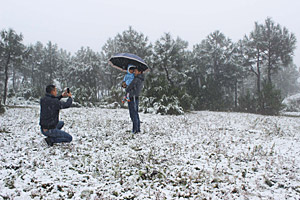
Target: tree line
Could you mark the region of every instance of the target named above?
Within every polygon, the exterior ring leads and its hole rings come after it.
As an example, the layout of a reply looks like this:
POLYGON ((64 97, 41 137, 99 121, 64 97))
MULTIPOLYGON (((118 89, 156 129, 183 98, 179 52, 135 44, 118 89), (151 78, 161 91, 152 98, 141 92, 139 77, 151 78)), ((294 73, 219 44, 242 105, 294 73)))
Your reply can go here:
POLYGON ((44 93, 45 86, 52 83, 62 88, 70 87, 76 101, 82 105, 96 105, 100 103, 106 103, 119 102, 123 93, 120 84, 124 74, 108 65, 108 59, 116 53, 125 52, 136 54, 144 59, 151 69, 147 74, 141 102, 141 109, 145 112, 152 112, 166 114, 180 114, 186 111, 195 110, 209 110, 222 111, 229 110, 268 114, 277 114, 282 108, 282 98, 300 91, 296 82, 300 74, 293 63, 293 57, 296 46, 296 38, 294 34, 289 32, 287 28, 275 23, 271 18, 267 18, 263 24, 255 23, 252 31, 237 42, 233 42, 220 31, 216 31, 210 34, 199 43, 193 46, 192 50, 188 49, 188 42, 179 37, 175 38, 169 33, 165 33, 156 41, 152 44, 144 34, 138 32, 131 27, 113 38, 109 38, 103 46, 100 52, 96 52, 88 47, 83 47, 73 55, 67 51, 59 48, 50 41, 45 45, 40 42, 27 46, 23 44, 23 35, 16 33, 13 29, 1 30, 0 47, 0 83, 1 103, 5 105, 8 97, 21 96, 26 99, 35 98, 40 98, 44 93))

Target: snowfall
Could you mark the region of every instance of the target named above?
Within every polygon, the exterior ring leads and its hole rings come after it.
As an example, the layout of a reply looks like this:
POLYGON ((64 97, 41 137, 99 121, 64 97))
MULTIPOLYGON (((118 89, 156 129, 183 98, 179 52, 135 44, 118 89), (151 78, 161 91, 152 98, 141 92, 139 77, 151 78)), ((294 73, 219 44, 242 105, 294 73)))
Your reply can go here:
POLYGON ((60 111, 60 119, 65 122, 64 130, 73 136, 73 141, 69 144, 56 144, 52 147, 47 146, 40 131, 39 122, 39 105, 28 105, 26 106, 13 106, 6 108, 6 112, 0 115, 0 199, 13 199, 17 200, 36 199, 167 199, 277 199, 300 199, 300 118, 296 116, 266 116, 243 113, 199 111, 176 116, 140 113, 142 133, 134 134, 130 132, 132 126, 127 109, 83 108, 71 108, 60 111))

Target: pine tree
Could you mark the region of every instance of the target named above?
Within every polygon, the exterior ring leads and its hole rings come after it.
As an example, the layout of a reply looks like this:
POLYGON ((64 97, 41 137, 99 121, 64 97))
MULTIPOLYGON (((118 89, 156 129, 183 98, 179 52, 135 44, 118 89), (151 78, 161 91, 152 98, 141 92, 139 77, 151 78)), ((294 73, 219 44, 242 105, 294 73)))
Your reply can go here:
MULTIPOLYGON (((254 29, 249 36, 245 36, 243 42, 245 46, 244 53, 245 59, 244 66, 248 67, 250 72, 256 76, 257 85, 256 83, 257 92, 258 106, 259 106, 258 111, 265 113, 265 103, 266 98, 263 94, 261 88, 261 82, 267 80, 269 84, 264 84, 265 87, 270 88, 275 91, 274 85, 271 80, 274 73, 278 73, 280 69, 284 66, 288 66, 292 62, 292 58, 293 52, 295 48, 296 39, 294 35, 289 33, 285 27, 283 30, 279 24, 275 25, 275 23, 269 18, 267 18, 264 25, 256 23, 254 29), (269 85, 273 87, 266 87, 269 85)), ((280 95, 275 95, 276 98, 280 95)))
POLYGON ((31 47, 31 50, 28 59, 26 60, 26 64, 30 70, 30 79, 32 92, 32 96, 37 98, 41 96, 45 93, 45 79, 44 81, 45 76, 45 72, 43 66, 45 55, 45 49, 42 43, 40 42, 36 42, 36 44, 31 47))
POLYGON ((172 37, 170 33, 166 33, 155 43, 154 50, 154 67, 155 73, 163 73, 169 84, 171 87, 183 85, 185 81, 183 73, 185 69, 186 59, 186 48, 188 47, 188 43, 182 40, 178 37, 175 41, 172 37))
POLYGON ((197 109, 209 109, 216 110, 232 107, 237 98, 237 84, 240 77, 241 70, 238 61, 238 53, 236 45, 232 43, 230 39, 226 38, 224 34, 219 31, 215 31, 199 44, 194 46, 193 53, 193 63, 189 73, 191 75, 190 84, 190 92, 198 102, 194 103, 198 105, 203 105, 197 109), (196 88, 198 93, 192 92, 196 88))
POLYGON ((44 85, 52 84, 53 83, 55 78, 56 78, 56 74, 58 65, 58 48, 56 44, 54 44, 50 41, 49 41, 44 49, 44 57, 41 66, 42 69, 40 69, 44 72, 43 77, 44 80, 43 81, 44 85))
POLYGON ((17 34, 13 29, 6 30, 4 30, 0 32, 1 38, 0 43, 1 55, 0 53, 1 59, 0 57, 2 65, 3 63, 4 73, 4 77, 5 75, 4 81, 3 102, 5 105, 6 103, 7 94, 8 90, 9 70, 16 66, 17 65, 22 61, 22 56, 24 53, 25 47, 22 43, 23 39, 23 35, 21 34, 17 34))
POLYGON ((100 56, 89 48, 90 47, 84 48, 82 47, 79 51, 78 50, 72 60, 72 65, 68 68, 69 72, 65 78, 68 79, 68 83, 72 86, 71 88, 75 97, 75 99, 81 103, 91 102, 95 102, 99 99, 97 95, 99 90, 98 86, 102 84, 100 77, 102 76, 99 66, 100 66, 100 56))
POLYGON ((172 38, 171 34, 166 33, 156 42, 154 47, 153 66, 151 74, 147 78, 145 90, 145 95, 144 108, 149 108, 150 107, 155 108, 156 112, 159 112, 163 114, 182 114, 183 110, 190 109, 191 105, 190 101, 190 97, 186 94, 185 89, 185 85, 187 81, 186 77, 185 72, 187 61, 187 49, 188 43, 178 38, 176 40, 172 38))
POLYGON ((61 88, 63 89, 67 87, 71 87, 71 85, 72 77, 68 77, 71 72, 70 66, 72 66, 72 57, 70 53, 65 50, 61 49, 58 52, 57 57, 58 55, 57 66, 56 77, 55 77, 60 84, 61 84, 61 88))
POLYGON ((292 56, 294 51, 296 47, 296 38, 294 34, 289 32, 285 27, 281 28, 281 26, 272 21, 270 17, 265 20, 265 24, 261 25, 262 33, 263 46, 262 47, 263 53, 265 56, 266 62, 265 66, 267 73, 268 81, 272 84, 271 78, 274 73, 278 72, 281 66, 288 66, 292 61, 292 56))

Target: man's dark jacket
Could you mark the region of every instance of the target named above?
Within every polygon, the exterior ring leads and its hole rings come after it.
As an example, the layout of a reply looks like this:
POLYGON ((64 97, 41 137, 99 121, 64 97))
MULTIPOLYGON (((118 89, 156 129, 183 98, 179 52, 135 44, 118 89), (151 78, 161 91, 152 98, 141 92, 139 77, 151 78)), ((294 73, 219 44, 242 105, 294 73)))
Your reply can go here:
POLYGON ((69 99, 65 102, 59 100, 63 97, 62 96, 56 97, 48 93, 46 93, 45 97, 41 98, 40 103, 40 126, 44 129, 55 129, 58 123, 59 119, 59 110, 61 109, 68 108, 71 106, 72 102, 72 98, 67 98, 69 99))
POLYGON ((142 74, 138 74, 138 75, 134 77, 134 78, 130 84, 126 89, 126 92, 129 93, 129 97, 131 98, 135 97, 139 97, 140 94, 143 87, 144 77, 144 75, 142 74))

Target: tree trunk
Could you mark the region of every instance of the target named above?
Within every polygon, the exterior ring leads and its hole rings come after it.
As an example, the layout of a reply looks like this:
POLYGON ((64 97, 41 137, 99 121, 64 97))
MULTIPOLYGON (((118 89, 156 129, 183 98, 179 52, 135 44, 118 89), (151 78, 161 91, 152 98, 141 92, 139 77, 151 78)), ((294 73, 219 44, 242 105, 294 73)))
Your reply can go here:
POLYGON ((268 68, 268 83, 272 84, 271 75, 271 70, 272 69, 268 68))
POLYGON ((238 93, 237 89, 238 85, 238 82, 236 78, 235 81, 235 99, 234 97, 235 110, 237 107, 237 103, 238 93))
POLYGON ((169 73, 167 67, 164 67, 164 69, 166 73, 166 77, 168 81, 171 85, 172 86, 174 86, 174 84, 172 80, 169 76, 169 73))
POLYGON ((16 71, 14 65, 12 69, 14 70, 12 70, 13 74, 12 73, 13 83, 13 90, 16 91, 16 71))
POLYGON ((257 88, 258 102, 258 106, 260 111, 263 110, 263 102, 261 92, 261 79, 260 64, 260 53, 258 49, 257 56, 257 88))
POLYGON ((10 51, 7 58, 7 61, 5 67, 5 84, 4 88, 3 103, 5 106, 6 102, 7 94, 8 84, 8 78, 9 80, 8 71, 9 65, 11 56, 10 55, 10 51))
POLYGON ((261 80, 260 65, 260 54, 258 49, 257 56, 257 61, 256 65, 257 63, 256 69, 257 67, 256 71, 257 69, 256 73, 257 71, 257 90, 258 94, 260 94, 261 88, 260 89, 261 84, 261 80))
POLYGON ((35 83, 34 70, 34 65, 32 62, 31 69, 31 79, 32 83, 31 81, 31 87, 34 88, 35 88, 35 83))
POLYGON ((269 53, 268 58, 268 71, 267 69, 268 73, 268 81, 271 85, 272 84, 271 77, 271 72, 272 68, 271 61, 271 56, 269 53))
POLYGON ((260 93, 261 89, 261 78, 260 69, 258 65, 257 68, 257 73, 258 71, 257 76, 257 89, 258 95, 260 93))

